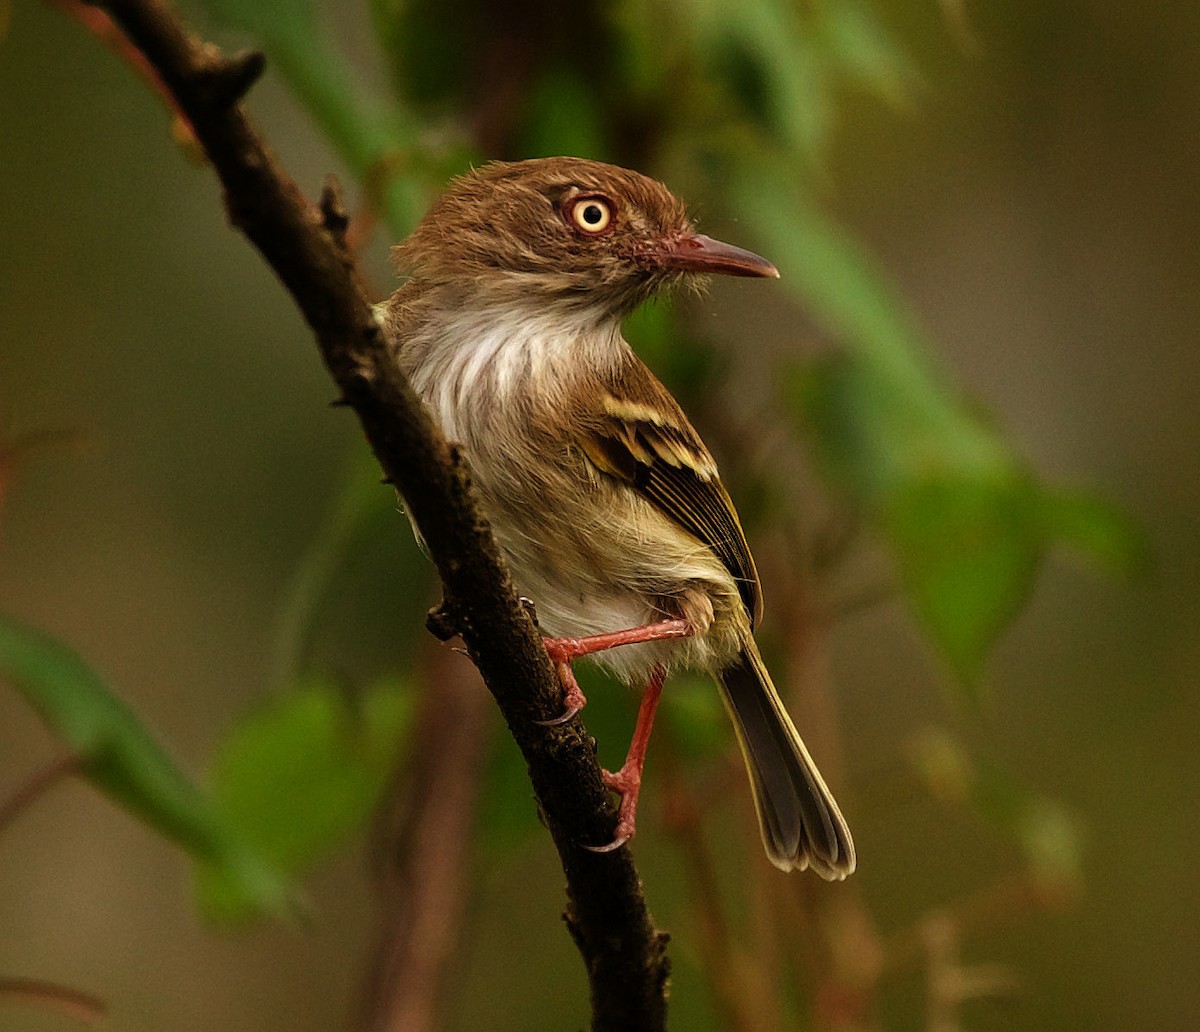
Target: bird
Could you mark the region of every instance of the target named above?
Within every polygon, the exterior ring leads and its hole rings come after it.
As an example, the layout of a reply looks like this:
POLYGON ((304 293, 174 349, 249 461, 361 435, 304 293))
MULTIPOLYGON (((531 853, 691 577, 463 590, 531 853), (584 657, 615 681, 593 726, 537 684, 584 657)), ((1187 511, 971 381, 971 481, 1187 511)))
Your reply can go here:
POLYGON ((842 880, 856 868, 856 853, 847 823, 775 689, 754 638, 763 607, 759 577, 736 512, 713 457, 675 399, 625 341, 621 324, 644 300, 679 287, 701 287, 712 274, 777 279, 777 268, 757 254, 698 233, 682 201, 660 182, 637 172, 590 159, 553 157, 482 164, 455 179, 392 254, 403 283, 377 310, 390 360, 397 363, 446 435, 462 449, 480 502, 521 595, 530 600, 565 691, 562 722, 573 718, 586 701, 572 673, 572 661, 591 656, 629 685, 645 687, 626 763, 604 781, 621 796, 614 839, 596 850, 616 849, 632 838, 650 729, 667 674, 680 668, 708 672, 718 685, 745 761, 767 857, 780 870, 810 869, 827 880, 842 880))

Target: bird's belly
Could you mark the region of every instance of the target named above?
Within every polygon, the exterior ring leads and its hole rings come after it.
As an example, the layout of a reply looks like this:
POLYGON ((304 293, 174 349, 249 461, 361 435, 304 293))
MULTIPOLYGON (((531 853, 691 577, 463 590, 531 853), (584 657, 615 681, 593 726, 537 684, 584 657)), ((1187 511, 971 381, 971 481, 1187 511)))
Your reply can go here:
POLYGON ((599 472, 569 444, 570 436, 535 419, 519 393, 508 397, 502 388, 508 382, 494 364, 480 366, 490 378, 486 389, 464 390, 460 368, 414 376, 414 383, 448 435, 463 445, 481 503, 511 570, 517 590, 534 604, 542 632, 553 637, 578 637, 619 631, 677 617, 687 620, 697 633, 683 639, 624 646, 597 655, 595 659, 631 683, 644 678, 657 666, 720 670, 738 653, 751 628, 733 577, 710 548, 682 529, 630 487, 599 472))
POLYGON ((533 602, 541 631, 552 637, 584 637, 637 627, 669 619, 685 618, 696 632, 688 638, 620 647, 596 655, 594 659, 628 682, 644 680, 655 666, 719 669, 739 650, 741 638, 749 632, 748 620, 733 578, 711 551, 630 492, 590 480, 579 482, 558 498, 537 492, 516 502, 510 497, 497 497, 483 485, 482 498, 519 593, 533 602))

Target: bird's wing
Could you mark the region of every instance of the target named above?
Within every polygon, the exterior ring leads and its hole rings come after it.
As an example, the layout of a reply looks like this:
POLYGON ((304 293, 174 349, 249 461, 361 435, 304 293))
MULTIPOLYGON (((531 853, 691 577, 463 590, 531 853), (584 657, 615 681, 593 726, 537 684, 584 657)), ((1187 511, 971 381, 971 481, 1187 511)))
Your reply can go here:
POLYGON ((753 627, 761 618, 762 596, 756 568, 732 502, 720 480, 714 460, 671 394, 636 357, 610 382, 580 421, 579 445, 596 469, 629 485, 663 513, 710 548, 734 577, 753 627))

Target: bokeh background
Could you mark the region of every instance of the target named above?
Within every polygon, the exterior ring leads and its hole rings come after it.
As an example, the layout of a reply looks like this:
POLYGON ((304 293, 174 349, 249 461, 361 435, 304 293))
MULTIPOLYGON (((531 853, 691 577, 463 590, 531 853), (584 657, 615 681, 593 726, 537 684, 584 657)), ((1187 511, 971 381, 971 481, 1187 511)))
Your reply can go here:
MULTIPOLYGON (((892 106, 863 89, 839 93, 820 176, 829 208, 864 241, 937 345, 937 359, 1044 478, 1090 487, 1128 512, 1142 529, 1152 558, 1142 575, 1124 582, 1057 555, 989 660, 985 703, 967 714, 948 670, 896 595, 832 622, 825 643, 841 728, 840 792, 860 846, 859 888, 885 936, 953 902, 1017 864, 1015 847, 969 813, 929 798, 904 771, 914 743, 930 725, 951 727, 1010 779, 1059 804, 1078 834, 1081 875, 1069 898, 994 922, 962 943, 966 962, 1001 965, 1013 989, 961 1008, 964 1028, 1188 1030, 1200 1011, 1200 763, 1200 478, 1196 459, 1200 430, 1200 203, 1200 7, 1013 1, 981 6, 879 3, 878 13, 919 72, 921 85, 892 106)), ((351 416, 326 406, 333 396, 306 329, 262 262, 225 223, 214 178, 170 141, 168 114, 121 62, 57 9, 30 2, 0 5, 0 416, 7 442, 44 430, 70 433, 26 454, 6 476, 0 539, 0 608, 65 640, 106 676, 187 771, 202 781, 220 741, 277 684, 288 594, 362 447, 351 416)), ((0 974, 48 978, 101 994, 112 1007, 111 1027, 131 1030, 326 1029, 350 1022, 366 975, 375 907, 361 832, 308 876, 305 921, 262 921, 239 933, 216 932, 197 918, 182 854, 82 783, 69 782, 41 800, 0 836, 0 974)), ((469 939, 458 953, 448 1028, 580 1027, 586 1019, 583 973, 558 919, 560 877, 548 843, 535 835, 522 845, 473 857, 469 939)), ((422 610, 436 599, 404 520, 384 497, 346 546, 306 635, 305 663, 352 683, 418 659, 422 610)), ((827 346, 816 324, 759 285, 718 284, 688 318, 724 365, 736 404, 769 389, 780 356, 827 346)), ((717 1027, 672 843, 648 818, 636 845, 653 911, 675 934, 674 1028, 717 1027)), ((289 169, 313 192, 330 168, 352 177, 283 83, 269 71, 248 106, 289 169)), ((17 694, 0 690, 0 798, 61 749, 17 694)), ((882 985, 877 1016, 887 1029, 929 1027, 921 966, 882 985)), ((342 52, 368 79, 382 77, 357 3, 324 9, 342 52)), ((28 1032, 73 1027, 67 1017, 0 1003, 0 1027, 28 1032)), ((363 257, 377 291, 391 289, 383 233, 363 257)), ((750 247, 762 243, 701 197, 707 223, 750 247)), ((878 572, 869 531, 852 587, 871 588, 878 572)))

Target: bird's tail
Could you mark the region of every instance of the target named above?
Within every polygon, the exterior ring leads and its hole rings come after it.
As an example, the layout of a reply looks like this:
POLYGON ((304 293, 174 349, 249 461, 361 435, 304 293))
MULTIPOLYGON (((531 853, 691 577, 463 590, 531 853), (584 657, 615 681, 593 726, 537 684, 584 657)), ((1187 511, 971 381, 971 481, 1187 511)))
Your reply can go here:
POLYGON ((773 865, 785 870, 810 868, 826 880, 841 880, 854 871, 856 863, 854 845, 845 820, 782 703, 753 640, 749 639, 738 659, 718 675, 726 705, 732 717, 749 774, 766 852, 773 865))

